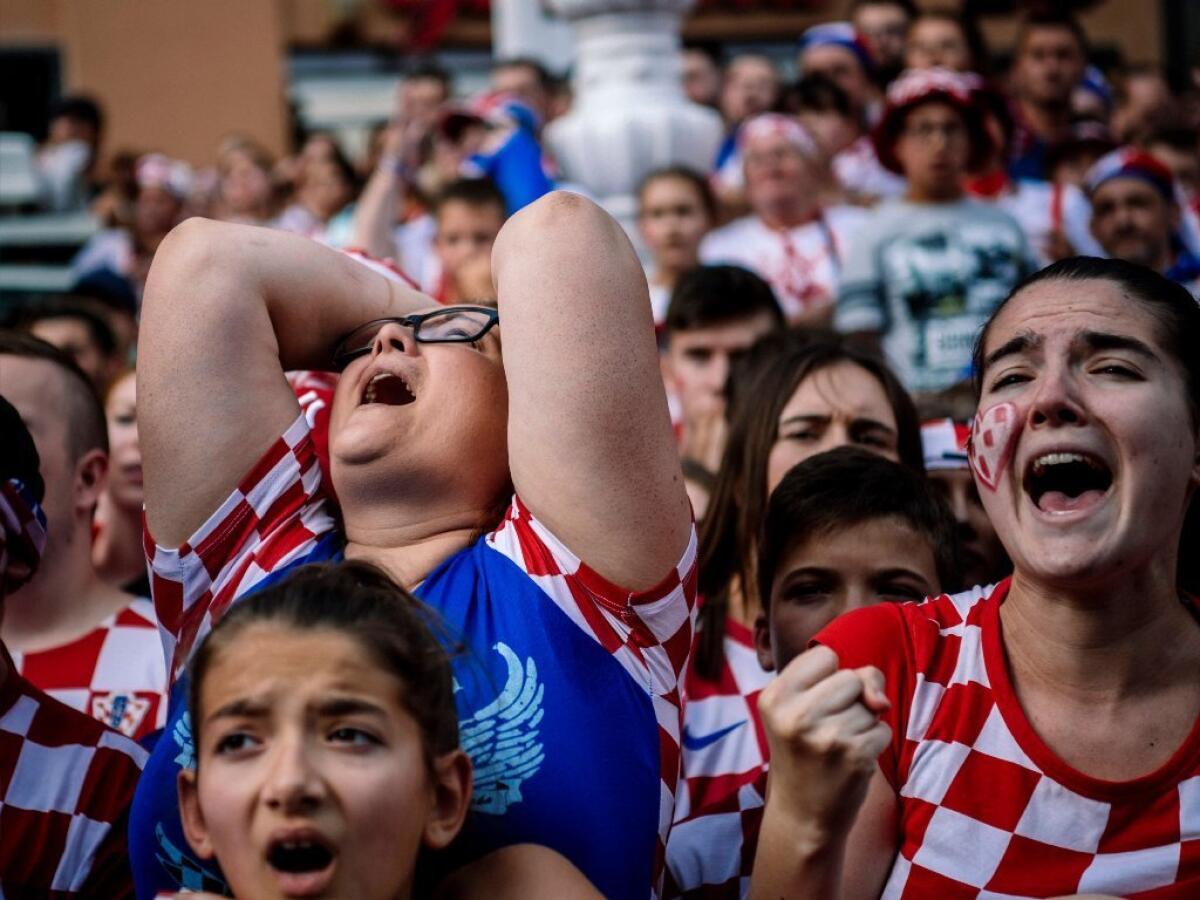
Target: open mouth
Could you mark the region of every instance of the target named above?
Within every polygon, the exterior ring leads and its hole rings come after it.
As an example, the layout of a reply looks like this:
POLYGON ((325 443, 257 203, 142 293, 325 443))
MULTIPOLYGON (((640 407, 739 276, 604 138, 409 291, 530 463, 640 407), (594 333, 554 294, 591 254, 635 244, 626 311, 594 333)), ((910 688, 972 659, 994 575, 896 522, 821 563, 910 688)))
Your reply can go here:
POLYGON ((323 871, 333 862, 334 852, 324 841, 316 836, 293 839, 281 840, 273 843, 268 852, 267 861, 272 868, 282 873, 296 875, 315 873, 323 871))
POLYGON ((1036 507, 1044 512, 1059 513, 1082 509, 1099 502, 1112 486, 1113 478, 1111 470, 1105 462, 1090 454, 1070 451, 1046 453, 1034 458, 1027 466, 1023 485, 1036 507))
POLYGON ((364 389, 362 400, 362 404, 406 405, 415 401, 415 395, 403 378, 390 373, 380 373, 371 378, 364 389))
POLYGON ((306 830, 302 833, 292 834, 272 841, 268 849, 266 862, 276 875, 282 894, 291 897, 317 896, 327 889, 333 879, 336 854, 335 848, 322 836, 314 831, 306 830))

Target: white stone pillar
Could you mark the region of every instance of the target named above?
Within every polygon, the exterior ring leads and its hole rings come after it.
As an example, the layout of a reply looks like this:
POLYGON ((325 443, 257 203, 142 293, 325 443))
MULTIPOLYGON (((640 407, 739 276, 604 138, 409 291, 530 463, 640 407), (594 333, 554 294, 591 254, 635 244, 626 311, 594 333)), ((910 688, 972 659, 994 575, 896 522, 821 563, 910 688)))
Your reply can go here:
POLYGON ((689 102, 682 91, 679 36, 682 17, 695 0, 544 0, 549 8, 570 22, 575 35, 574 101, 570 113, 549 124, 544 137, 566 180, 586 187, 633 235, 636 215, 636 186, 651 170, 673 164, 685 164, 704 174, 710 170, 724 130, 717 112, 689 102))
POLYGON ((498 60, 519 57, 531 57, 538 60, 553 73, 564 74, 574 59, 574 44, 570 28, 562 21, 549 15, 538 0, 492 0, 491 11, 494 58, 498 60))

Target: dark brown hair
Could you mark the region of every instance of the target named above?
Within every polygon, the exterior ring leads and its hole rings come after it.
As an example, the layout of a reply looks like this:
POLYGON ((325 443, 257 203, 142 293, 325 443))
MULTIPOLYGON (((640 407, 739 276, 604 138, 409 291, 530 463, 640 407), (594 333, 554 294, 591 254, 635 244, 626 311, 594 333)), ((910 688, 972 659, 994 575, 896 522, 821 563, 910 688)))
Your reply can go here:
POLYGON ((802 382, 818 371, 846 361, 866 370, 880 383, 896 418, 900 461, 915 472, 924 473, 919 421, 913 402, 896 377, 878 357, 854 347, 838 336, 795 331, 780 337, 767 337, 754 346, 731 380, 729 395, 730 435, 701 531, 699 549, 699 591, 703 598, 699 614, 699 635, 695 661, 697 673, 706 678, 717 678, 721 667, 731 585, 738 582, 746 594, 755 590, 756 542, 767 505, 767 462, 777 437, 779 417, 785 405, 802 382))
POLYGON ((436 613, 397 584, 382 570, 363 561, 303 565, 283 580, 235 603, 204 641, 190 663, 189 708, 195 740, 198 746, 202 717, 200 702, 204 680, 216 657, 250 626, 266 623, 302 630, 333 630, 356 640, 376 663, 404 683, 401 702, 419 724, 427 765, 436 757, 459 747, 458 725, 446 633, 436 613))
POLYGON ((813 537, 825 535, 890 516, 902 521, 928 542, 942 590, 960 582, 958 527, 950 508, 924 476, 908 467, 857 447, 844 446, 815 455, 792 467, 771 495, 759 544, 757 572, 759 597, 764 611, 769 608, 771 589, 779 565, 789 551, 813 537))

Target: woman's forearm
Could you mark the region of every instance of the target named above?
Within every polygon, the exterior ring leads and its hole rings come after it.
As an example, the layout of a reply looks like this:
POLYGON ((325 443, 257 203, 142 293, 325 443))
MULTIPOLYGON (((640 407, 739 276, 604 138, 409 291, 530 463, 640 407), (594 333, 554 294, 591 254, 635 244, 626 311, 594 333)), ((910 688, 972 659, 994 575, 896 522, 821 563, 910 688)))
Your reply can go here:
POLYGON ((827 900, 840 896, 841 876, 845 854, 846 834, 830 835, 777 813, 769 805, 765 812, 760 831, 749 895, 752 900, 809 900, 827 900))
POLYGON ((341 335, 372 318, 407 315, 434 302, 418 292, 392 281, 350 257, 298 235, 257 227, 193 219, 176 229, 164 243, 147 298, 153 316, 161 304, 192 306, 181 318, 221 318, 229 338, 253 344, 273 340, 283 369, 328 367, 332 346, 341 335), (265 307, 267 318, 254 311, 265 307))

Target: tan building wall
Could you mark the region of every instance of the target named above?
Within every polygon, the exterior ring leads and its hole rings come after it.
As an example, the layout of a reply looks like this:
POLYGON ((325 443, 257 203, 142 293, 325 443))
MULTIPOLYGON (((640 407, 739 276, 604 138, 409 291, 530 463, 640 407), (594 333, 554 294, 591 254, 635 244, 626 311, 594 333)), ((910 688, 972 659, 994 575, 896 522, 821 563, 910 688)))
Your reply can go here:
MULTIPOLYGON (((374 46, 401 46, 406 32, 405 18, 371 0, 362 0, 357 6, 320 0, 0 0, 0 44, 56 45, 63 55, 65 89, 90 91, 102 101, 110 119, 105 148, 157 149, 197 164, 210 164, 219 137, 231 131, 247 133, 278 154, 285 146, 285 48, 320 45, 340 30, 374 46)), ((1115 44, 1133 62, 1158 62, 1161 57, 1160 4, 1154 0, 1108 0, 1081 16, 1090 36, 1097 45, 1115 44)), ((845 8, 845 0, 831 0, 821 11, 806 13, 763 12, 695 15, 686 25, 688 37, 712 39, 785 39, 845 8)), ((985 19, 984 31, 993 51, 1011 49, 1016 28, 1012 16, 985 19)), ((447 34, 448 40, 486 46, 487 24, 472 20, 447 34)), ((955 0, 919 0, 923 6, 956 6, 955 0)))
POLYGON ((232 131, 248 134, 277 154, 284 149, 285 129, 284 37, 278 0, 161 0, 0 0, 0 43, 53 44, 62 52, 65 90, 85 90, 99 98, 107 113, 106 149, 159 150, 197 164, 210 164, 220 136, 232 131))

